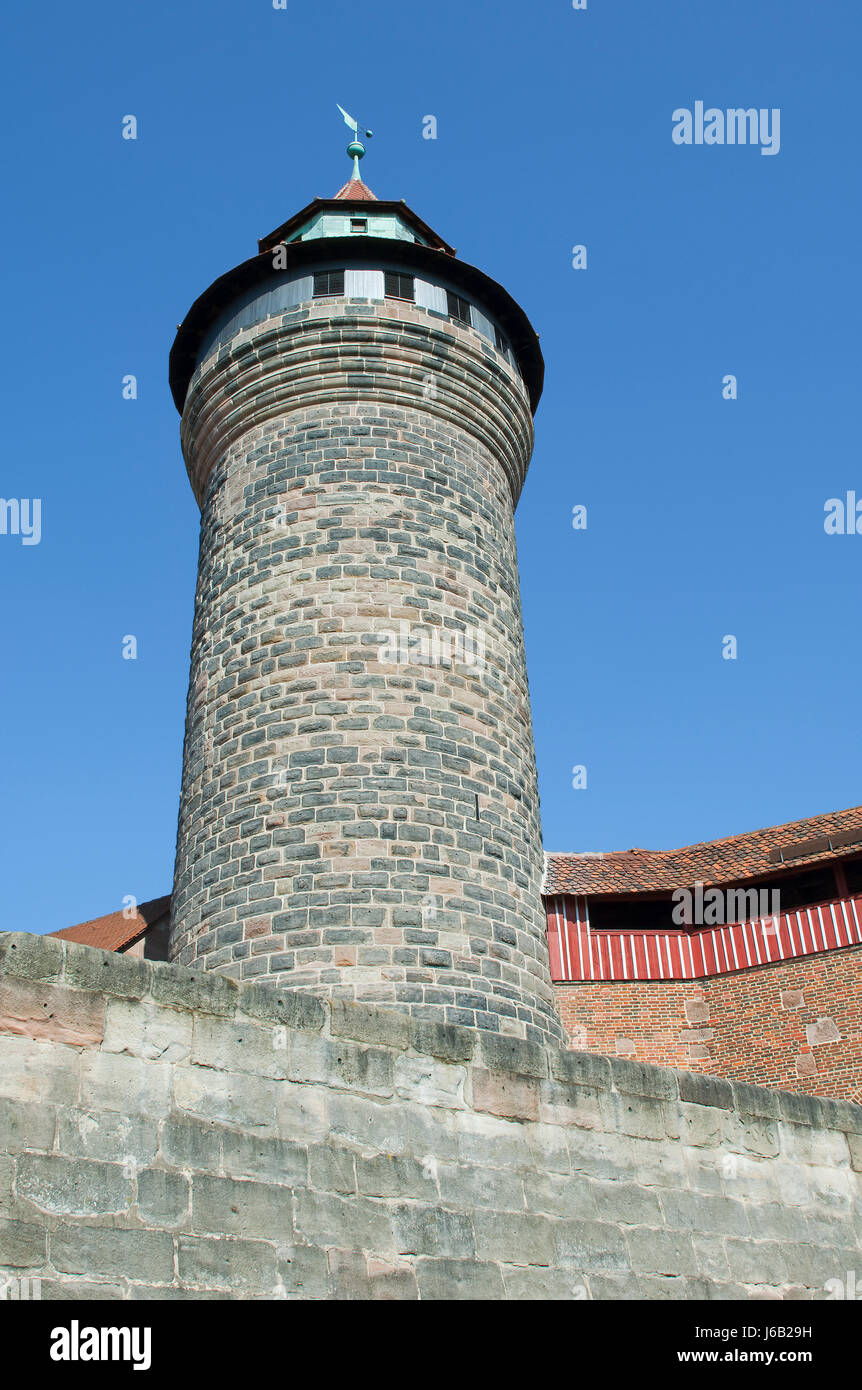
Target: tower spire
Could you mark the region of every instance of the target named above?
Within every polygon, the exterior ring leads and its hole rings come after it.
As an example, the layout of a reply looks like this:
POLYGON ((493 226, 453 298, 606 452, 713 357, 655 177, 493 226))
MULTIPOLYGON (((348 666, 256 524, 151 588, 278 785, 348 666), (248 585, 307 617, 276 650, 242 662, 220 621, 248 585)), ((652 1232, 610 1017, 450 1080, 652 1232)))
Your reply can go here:
MULTIPOLYGON (((337 103, 337 108, 341 113, 346 125, 353 131, 353 138, 347 148, 347 154, 353 161, 353 180, 361 183, 360 168, 359 162, 366 152, 366 148, 360 139, 358 122, 337 103)), ((365 130, 365 138, 372 138, 374 133, 370 130, 365 130)))

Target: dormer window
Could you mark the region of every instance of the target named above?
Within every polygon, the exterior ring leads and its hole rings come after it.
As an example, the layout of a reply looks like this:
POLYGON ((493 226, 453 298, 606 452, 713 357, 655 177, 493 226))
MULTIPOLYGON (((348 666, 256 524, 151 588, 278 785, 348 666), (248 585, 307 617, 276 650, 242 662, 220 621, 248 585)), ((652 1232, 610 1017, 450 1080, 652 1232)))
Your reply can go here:
POLYGON ((314 282, 313 293, 314 297, 337 296, 343 296, 345 291, 345 270, 331 270, 314 273, 314 282))
POLYGON ((367 218, 359 217, 352 217, 350 220, 350 229, 351 233, 367 233, 368 229, 368 222, 367 218))
POLYGON ((447 291, 447 303, 449 316, 459 322, 469 326, 471 325, 471 320, 470 303, 462 297, 451 291, 447 291))
POLYGON ((385 285, 385 297, 415 302, 415 295, 414 276, 407 274, 386 271, 384 275, 385 285))

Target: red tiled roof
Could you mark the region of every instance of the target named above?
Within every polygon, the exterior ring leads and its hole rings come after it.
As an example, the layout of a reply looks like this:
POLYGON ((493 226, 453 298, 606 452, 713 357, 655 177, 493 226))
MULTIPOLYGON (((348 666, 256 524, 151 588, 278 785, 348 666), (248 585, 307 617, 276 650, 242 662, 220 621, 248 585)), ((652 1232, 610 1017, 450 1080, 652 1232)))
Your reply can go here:
POLYGON ((598 854, 547 853, 543 894, 597 894, 672 891, 699 881, 708 884, 729 883, 780 871, 782 865, 775 860, 775 851, 782 849, 787 864, 793 868, 834 858, 841 854, 857 852, 862 845, 862 805, 852 808, 760 830, 672 850, 635 849, 598 854), (849 835, 859 830, 857 844, 811 846, 809 853, 799 853, 807 841, 835 835, 849 835))
POLYGON ((171 897, 166 896, 137 905, 133 916, 125 917, 122 910, 49 934, 53 936, 110 951, 118 951, 130 945, 150 927, 166 916, 170 909, 171 897))
POLYGON ((361 180, 351 179, 334 195, 335 199, 344 200, 370 200, 377 201, 376 195, 361 180))

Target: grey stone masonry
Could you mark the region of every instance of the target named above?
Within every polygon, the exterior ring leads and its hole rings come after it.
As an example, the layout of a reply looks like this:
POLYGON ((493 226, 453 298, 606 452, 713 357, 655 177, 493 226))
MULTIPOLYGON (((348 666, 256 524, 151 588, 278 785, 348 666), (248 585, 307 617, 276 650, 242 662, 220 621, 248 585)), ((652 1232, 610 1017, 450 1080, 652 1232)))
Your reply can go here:
POLYGON ((2 933, 0 953, 0 1284, 39 1279, 46 1299, 555 1299, 827 1299, 845 1297, 862 1276, 862 1107, 561 1049, 355 1003, 102 952, 51 938, 2 933))
POLYGON ((244 329, 196 365, 182 416, 183 446, 202 521, 172 916, 171 959, 246 980, 262 978, 336 998, 386 1003, 419 1019, 470 1026, 536 1042, 563 1036, 553 1000, 540 892, 542 859, 537 781, 522 627, 513 513, 533 445, 528 393, 517 370, 478 333, 411 304, 335 299, 303 306, 244 329))

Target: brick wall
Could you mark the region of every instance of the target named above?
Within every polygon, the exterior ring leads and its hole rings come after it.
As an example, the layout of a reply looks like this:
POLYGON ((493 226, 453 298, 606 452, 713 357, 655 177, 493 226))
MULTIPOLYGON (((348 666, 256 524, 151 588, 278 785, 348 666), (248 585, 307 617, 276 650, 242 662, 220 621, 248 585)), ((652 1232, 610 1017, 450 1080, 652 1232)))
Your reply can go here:
POLYGON ((42 1278, 42 1297, 112 1299, 594 1299, 815 1298, 862 1266, 862 1107, 538 1045, 356 1004, 97 951, 46 937, 4 933, 0 941, 0 1278, 42 1278))
POLYGON ((789 1088, 813 1094, 862 1101, 862 951, 857 947, 692 982, 610 982, 557 985, 556 998, 572 1046, 602 1053, 609 1052, 658 1065, 692 1069, 758 1085, 789 1088))

